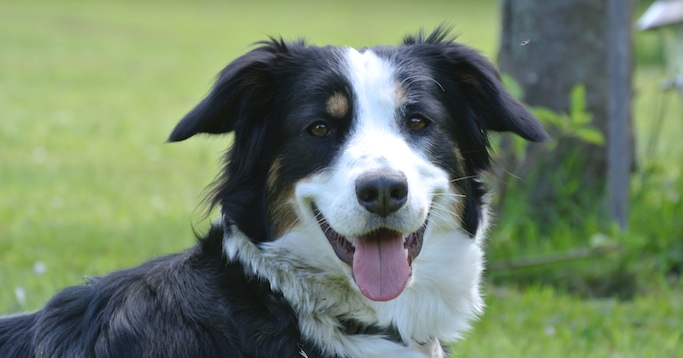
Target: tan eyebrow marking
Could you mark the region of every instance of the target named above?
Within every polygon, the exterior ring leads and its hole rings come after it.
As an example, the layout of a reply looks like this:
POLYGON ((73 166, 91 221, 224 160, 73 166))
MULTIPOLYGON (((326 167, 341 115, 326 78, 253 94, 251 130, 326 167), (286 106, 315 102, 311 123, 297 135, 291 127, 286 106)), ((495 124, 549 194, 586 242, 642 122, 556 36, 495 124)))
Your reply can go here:
POLYGON ((336 92, 327 99, 326 104, 326 108, 329 115, 335 118, 341 118, 345 116, 349 108, 348 100, 346 96, 340 92, 336 92))
POLYGON ((404 88, 398 85, 395 89, 394 93, 395 99, 398 105, 400 105, 404 104, 407 100, 407 94, 404 88))

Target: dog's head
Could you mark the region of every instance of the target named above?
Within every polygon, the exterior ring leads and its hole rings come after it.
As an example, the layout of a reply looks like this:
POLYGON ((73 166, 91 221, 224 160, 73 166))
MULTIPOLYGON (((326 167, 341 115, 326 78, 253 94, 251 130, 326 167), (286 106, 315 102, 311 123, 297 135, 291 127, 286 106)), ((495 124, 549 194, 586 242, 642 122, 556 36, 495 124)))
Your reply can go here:
POLYGON ((235 133, 223 178, 215 191, 215 203, 220 204, 225 218, 259 246, 280 239, 294 231, 307 237, 304 251, 335 263, 352 277, 363 294, 372 300, 385 301, 397 297, 410 280, 413 265, 430 231, 460 231, 474 239, 482 228, 484 189, 478 179, 479 172, 489 167, 489 149, 487 135, 488 131, 511 131, 531 141, 541 141, 548 135, 534 117, 503 88, 492 65, 474 50, 449 40, 445 31, 438 30, 427 36, 408 37, 401 46, 376 47, 359 50, 336 47, 316 47, 273 39, 230 63, 220 74, 215 86, 205 99, 183 118, 170 136, 170 141, 180 141, 199 133, 235 133))

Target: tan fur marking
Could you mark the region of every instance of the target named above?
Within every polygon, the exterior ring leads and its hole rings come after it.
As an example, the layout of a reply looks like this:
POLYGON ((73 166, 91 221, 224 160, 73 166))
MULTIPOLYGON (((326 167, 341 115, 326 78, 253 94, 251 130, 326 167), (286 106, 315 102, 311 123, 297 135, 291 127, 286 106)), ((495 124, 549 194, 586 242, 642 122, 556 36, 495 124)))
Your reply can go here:
POLYGON ((282 163, 282 158, 278 156, 273 162, 269 170, 267 179, 266 184, 267 191, 270 192, 277 182, 279 177, 279 173, 282 163))
POLYGON ((269 195, 269 197, 274 197, 274 200, 270 202, 269 210, 273 226, 272 226, 274 238, 278 238, 284 235, 296 225, 298 218, 295 212, 296 199, 294 197, 294 192, 293 187, 289 187, 276 195, 269 195))
MULTIPOLYGON (((464 218, 465 204, 465 193, 461 192, 459 187, 455 185, 456 181, 461 180, 465 180, 460 178, 455 178, 455 181, 451 181, 449 186, 451 190, 454 194, 458 195, 457 200, 452 203, 451 211, 457 221, 461 223, 464 218)), ((465 161, 458 147, 454 147, 453 151, 457 159, 457 163, 464 163, 465 161)))
POLYGON ((297 223, 297 217, 295 213, 295 208, 294 187, 290 186, 278 192, 275 192, 279 179, 279 174, 282 164, 282 157, 277 157, 274 161, 269 170, 266 186, 267 194, 268 209, 271 219, 274 238, 280 237, 292 228, 297 223))
POLYGON ((465 163, 465 160, 462 154, 459 149, 460 148, 454 147, 453 149, 453 153, 454 153, 458 161, 458 163, 465 163))
POLYGON ((329 115, 335 118, 341 118, 345 116, 348 110, 349 104, 348 106, 348 101, 347 97, 343 94, 339 92, 335 92, 332 96, 330 96, 326 102, 326 108, 329 115))
POLYGON ((397 86, 394 93, 396 102, 397 102, 398 106, 402 106, 407 100, 407 94, 404 88, 400 86, 397 86))
POLYGON ((450 209, 451 213, 456 221, 461 223, 464 218, 465 204, 464 206, 465 200, 465 194, 460 192, 459 188, 452 182, 451 182, 449 186, 452 193, 457 195, 456 200, 452 204, 450 209))

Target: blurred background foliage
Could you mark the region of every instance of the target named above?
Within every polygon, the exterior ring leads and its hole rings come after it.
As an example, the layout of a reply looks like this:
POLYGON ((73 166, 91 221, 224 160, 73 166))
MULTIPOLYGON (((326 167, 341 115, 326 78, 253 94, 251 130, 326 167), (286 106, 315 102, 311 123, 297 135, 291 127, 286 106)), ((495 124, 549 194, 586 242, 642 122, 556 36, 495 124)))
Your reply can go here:
MULTIPOLYGON (((665 91, 661 85, 665 78, 662 35, 657 31, 638 32, 634 30, 635 60, 633 109, 635 157, 630 180, 630 227, 622 232, 609 216, 604 199, 584 189, 580 179, 571 175, 583 169, 592 153, 579 146, 562 158, 561 165, 565 170, 551 172, 534 166, 535 162, 567 140, 605 146, 605 135, 591 124, 592 114, 587 111, 586 98, 592 94, 579 84, 570 93, 567 113, 556 113, 540 107, 532 108, 532 112, 543 122, 553 138, 549 143, 526 150, 522 139, 511 138, 512 145, 502 146, 497 142, 500 165, 494 179, 499 193, 494 199, 500 218, 489 249, 491 281, 500 284, 525 286, 543 284, 580 296, 632 298, 656 288, 663 282, 678 284, 683 270, 683 203, 680 198, 682 188, 681 169, 683 146, 677 138, 683 133, 681 92, 665 91), (524 199, 530 197, 540 176, 550 179, 557 197, 540 219, 524 199)), ((521 87, 504 74, 504 81, 513 94, 523 98, 521 87)), ((634 2, 634 18, 640 16, 653 1, 634 2)))
MULTIPOLYGON (((304 35, 310 43, 361 46, 398 43, 404 34, 446 22, 453 25, 459 41, 476 48, 495 62, 500 28, 500 9, 497 0, 365 1, 324 2, 320 1, 149 1, 5 0, 0 5, 0 288, 0 314, 37 309, 62 287, 81 283, 84 275, 99 275, 193 245, 193 231, 203 232, 210 221, 202 219, 202 190, 219 170, 218 159, 230 142, 229 136, 196 138, 178 144, 163 144, 174 125, 208 90, 216 73, 228 62, 248 50, 251 43, 276 34, 291 40, 304 35)), ((530 152, 499 149, 496 156, 514 156, 515 171, 492 171, 496 222, 487 245, 489 267, 485 287, 489 309, 467 338, 453 348, 458 356, 539 356, 616 357, 673 356, 683 348, 681 273, 683 269, 683 212, 681 166, 683 162, 683 100, 678 93, 661 91, 660 84, 665 76, 661 38, 657 32, 634 32, 635 54, 633 109, 636 161, 631 180, 630 228, 622 232, 608 220, 598 199, 584 196, 572 177, 555 178, 562 206, 543 220, 529 215, 528 198, 534 183, 533 158, 554 149, 551 141, 530 152)), ((586 121, 592 115, 585 111, 586 90, 578 86, 572 93, 571 108, 566 114, 533 109, 556 139, 566 137, 598 143, 604 138, 586 121)), ((565 166, 581 166, 582 152, 566 157, 565 166)), ((651 1, 637 1, 633 15, 639 16, 651 1)), ((492 139, 498 149, 501 139, 506 135, 492 139)), ((516 92, 514 81, 507 81, 512 92, 516 92)))

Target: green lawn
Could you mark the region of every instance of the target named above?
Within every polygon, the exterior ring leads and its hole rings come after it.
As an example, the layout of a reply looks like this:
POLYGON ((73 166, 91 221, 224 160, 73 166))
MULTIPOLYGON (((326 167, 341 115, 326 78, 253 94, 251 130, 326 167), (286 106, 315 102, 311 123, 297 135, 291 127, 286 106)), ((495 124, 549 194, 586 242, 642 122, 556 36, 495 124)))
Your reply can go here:
MULTIPOLYGON (((62 287, 81 283, 83 275, 97 275, 137 264, 150 258, 183 249, 193 244, 193 229, 201 232, 208 222, 202 219, 201 192, 218 171, 218 159, 229 143, 229 138, 197 138, 177 144, 163 144, 177 120, 207 92, 214 76, 227 62, 248 50, 251 43, 276 34, 292 39, 305 34, 311 43, 361 46, 398 43, 404 34, 445 22, 453 24, 462 42, 478 48, 489 57, 495 56, 498 27, 498 1, 393 1, 346 1, 330 4, 312 1, 283 2, 167 1, 4 1, 0 7, 0 288, 0 314, 37 309, 62 287)), ((489 309, 463 342, 454 346, 457 356, 556 357, 673 357, 683 349, 683 307, 680 288, 659 287, 630 301, 584 300, 546 288, 513 289, 487 286, 489 309)), ((657 152, 680 153, 675 138, 657 152)))
POLYGON ((559 294, 548 288, 533 288, 520 292, 499 287, 490 290, 487 309, 484 317, 465 340, 453 346, 457 357, 595 357, 615 358, 634 357, 680 357, 683 345, 682 326, 683 301, 679 292, 659 292, 639 297, 631 301, 625 302, 610 299, 578 300, 568 296, 559 294))

